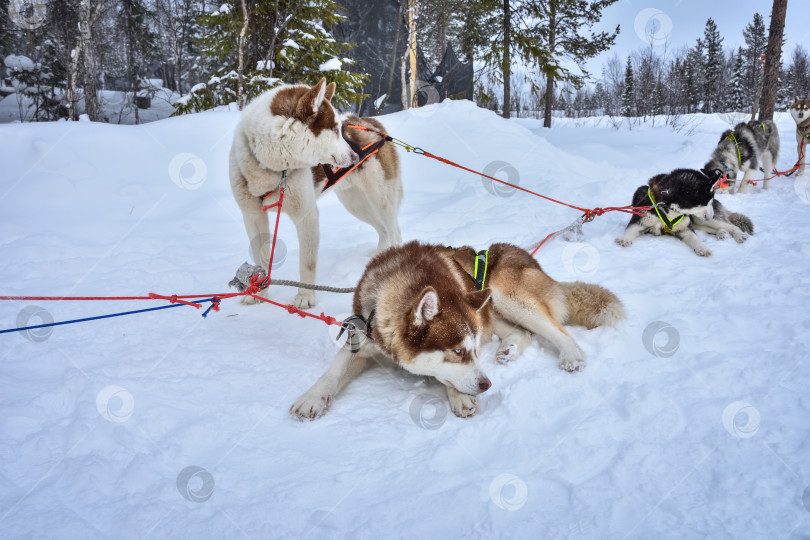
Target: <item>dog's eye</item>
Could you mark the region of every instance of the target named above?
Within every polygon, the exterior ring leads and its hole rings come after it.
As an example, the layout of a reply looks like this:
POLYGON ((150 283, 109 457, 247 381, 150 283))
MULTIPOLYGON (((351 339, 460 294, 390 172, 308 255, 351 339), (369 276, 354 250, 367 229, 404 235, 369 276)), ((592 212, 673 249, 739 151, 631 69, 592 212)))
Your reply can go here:
POLYGON ((454 352, 456 355, 461 356, 463 353, 464 352, 463 349, 455 349, 454 352))

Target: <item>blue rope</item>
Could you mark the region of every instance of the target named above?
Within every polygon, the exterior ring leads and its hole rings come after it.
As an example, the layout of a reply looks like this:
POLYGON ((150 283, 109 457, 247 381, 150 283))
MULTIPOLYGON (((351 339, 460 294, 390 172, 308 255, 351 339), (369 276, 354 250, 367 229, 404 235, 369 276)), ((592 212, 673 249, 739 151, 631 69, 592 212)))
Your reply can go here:
MULTIPOLYGON (((144 309, 85 318, 24 327, 0 330, 0 334, 14 332, 71 324, 116 317, 154 311, 184 306, 185 304, 171 304, 169 305, 144 309)), ((212 302, 211 306, 203 313, 203 317, 207 316, 208 312, 212 309, 214 304, 218 304, 221 299, 210 298, 199 300, 194 300, 195 303, 208 302, 212 302)))

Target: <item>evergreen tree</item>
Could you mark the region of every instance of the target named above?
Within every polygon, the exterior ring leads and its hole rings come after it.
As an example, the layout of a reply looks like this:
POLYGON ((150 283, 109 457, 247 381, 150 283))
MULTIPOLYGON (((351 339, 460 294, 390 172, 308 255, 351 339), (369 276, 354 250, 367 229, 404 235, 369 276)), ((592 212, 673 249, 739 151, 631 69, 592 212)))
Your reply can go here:
POLYGON ((704 93, 706 73, 706 63, 704 55, 704 45, 701 39, 698 37, 694 48, 690 49, 687 54, 686 63, 687 86, 686 91, 687 112, 699 112, 701 103, 704 93))
POLYGON ((704 91, 704 112, 710 113, 714 112, 721 96, 723 54, 722 45, 723 40, 720 35, 716 25, 712 18, 709 18, 706 23, 704 34, 704 40, 706 48, 705 82, 704 91))
POLYGON ((622 95, 621 96, 621 115, 625 117, 633 116, 634 110, 634 75, 631 60, 628 56, 625 72, 622 95))
MULTIPOLYGON (((354 45, 337 42, 328 29, 345 18, 338 13, 338 4, 333 0, 245 0, 249 18, 244 49, 244 88, 246 96, 250 99, 282 82, 292 83, 315 84, 323 76, 337 83, 338 90, 332 102, 339 106, 362 101, 366 96, 356 90, 362 88, 367 75, 345 71, 344 66, 351 65, 354 61, 341 56, 354 45)), ((243 24, 241 0, 228 0, 216 11, 199 18, 207 33, 199 42, 204 55, 217 58, 221 67, 208 82, 198 84, 185 96, 175 104, 175 115, 208 109, 237 101, 238 79, 238 40, 243 24)))
POLYGON ((745 86, 746 74, 744 52, 740 46, 734 60, 734 70, 730 86, 730 97, 728 106, 731 111, 738 112, 746 112, 749 108, 747 98, 747 94, 745 86))
POLYGON ((743 35, 745 43, 743 50, 744 54, 744 62, 746 73, 746 92, 747 106, 752 106, 762 72, 760 56, 765 53, 767 42, 766 29, 762 15, 755 13, 753 21, 747 25, 743 31, 743 35))
POLYGON ((656 83, 651 100, 651 113, 653 116, 653 123, 654 121, 654 116, 663 115, 665 111, 665 91, 663 83, 659 79, 656 83))
POLYGON ((526 3, 530 16, 540 21, 533 33, 539 38, 543 48, 546 52, 537 63, 541 77, 545 78, 545 100, 544 127, 551 127, 551 112, 553 107, 554 87, 558 82, 570 83, 576 88, 581 87, 590 74, 584 69, 584 63, 589 59, 608 49, 613 45, 620 30, 618 25, 613 33, 603 32, 584 35, 582 31, 584 27, 589 29, 601 19, 603 9, 615 3, 617 0, 574 1, 568 0, 546 0, 526 3), (578 67, 580 73, 576 73, 567 67, 572 62, 578 67))
MULTIPOLYGON (((462 49, 482 63, 481 75, 491 82, 503 85, 504 92, 503 107, 503 117, 510 117, 510 83, 512 72, 512 63, 516 61, 535 68, 548 63, 550 58, 549 52, 542 42, 536 38, 539 20, 533 16, 531 11, 538 0, 528 0, 520 3, 507 0, 470 0, 464 7, 464 25, 459 34, 462 49)), ((529 77, 527 81, 533 94, 539 92, 540 88, 536 79, 529 77)))
MULTIPOLYGON (((133 102, 137 100, 142 85, 142 81, 146 74, 146 62, 153 51, 156 38, 150 27, 150 13, 144 0, 119 0, 120 4, 116 18, 116 24, 123 37, 123 43, 125 50, 126 77, 128 90, 133 96, 133 102)), ((137 103, 134 110, 136 124, 140 123, 137 103)))
POLYGON ((603 83, 601 82, 597 82, 593 96, 593 102, 596 115, 607 115, 611 113, 609 106, 610 101, 603 83))
POLYGON ((791 59, 791 63, 788 69, 788 81, 786 85, 789 89, 789 96, 792 104, 792 99, 797 96, 800 98, 810 99, 810 60, 807 52, 801 45, 797 45, 793 52, 791 59))

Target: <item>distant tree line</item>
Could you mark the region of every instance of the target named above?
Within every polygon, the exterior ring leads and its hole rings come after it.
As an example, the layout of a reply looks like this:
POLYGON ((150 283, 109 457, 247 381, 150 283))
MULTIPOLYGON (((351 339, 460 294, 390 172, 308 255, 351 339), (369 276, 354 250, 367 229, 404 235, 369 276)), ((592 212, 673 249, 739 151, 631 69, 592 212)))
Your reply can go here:
MULTIPOLYGON (((16 89, 22 117, 32 120, 77 119, 81 112, 98 121, 120 122, 123 113, 135 114, 155 96, 154 80, 172 91, 175 113, 195 112, 248 99, 281 82, 314 83, 323 76, 338 83, 337 105, 367 114, 390 112, 425 102, 417 96, 429 89, 438 98, 466 97, 505 116, 541 116, 548 127, 553 113, 574 116, 605 114, 643 117, 694 112, 752 111, 762 74, 760 62, 767 40, 763 18, 758 13, 743 32, 745 46, 727 51, 712 18, 693 46, 674 51, 652 45, 639 49, 626 59, 610 58, 597 79, 585 70, 586 61, 610 49, 620 31, 592 32, 604 9, 617 0, 374 0, 69 0, 0 0, 0 57, 5 85, 16 89), (453 62, 477 66, 468 83, 475 92, 455 94, 452 88, 453 62), (120 91, 126 96, 117 112, 104 107, 104 90, 120 91), (434 90, 423 86, 428 77, 434 90)), ((808 54, 800 45, 781 60, 776 106, 786 106, 793 95, 810 96, 808 54)))
MULTIPOLYGON (((752 113, 756 103, 757 91, 762 83, 761 57, 765 52, 767 41, 765 24, 762 16, 758 12, 742 32, 744 45, 735 49, 724 50, 715 22, 711 19, 707 21, 703 35, 696 39, 695 45, 672 52, 663 51, 652 46, 638 50, 623 62, 615 55, 604 66, 601 79, 591 87, 581 88, 563 87, 558 97, 558 111, 569 117, 604 115, 645 118, 656 115, 675 115, 698 112, 710 113, 725 112, 752 113)), ((775 108, 783 110, 790 106, 795 96, 810 96, 810 64, 807 50, 798 44, 790 54, 784 55, 779 71, 775 108)), ((527 108, 522 114, 538 116, 537 112, 527 108)))

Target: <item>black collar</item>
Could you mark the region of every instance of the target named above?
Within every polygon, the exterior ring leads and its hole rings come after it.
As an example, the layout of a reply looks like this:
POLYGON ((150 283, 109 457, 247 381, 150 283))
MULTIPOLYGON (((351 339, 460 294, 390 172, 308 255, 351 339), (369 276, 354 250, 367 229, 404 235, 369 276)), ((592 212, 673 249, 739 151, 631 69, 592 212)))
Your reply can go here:
POLYGON ((325 164, 321 165, 323 170, 326 175, 328 180, 324 186, 323 191, 333 186, 341 179, 356 168, 360 166, 363 162, 378 151, 385 143, 387 139, 381 139, 362 148, 358 144, 346 138, 344 134, 343 138, 358 156, 358 162, 348 167, 339 168, 334 171, 331 166, 325 164))

